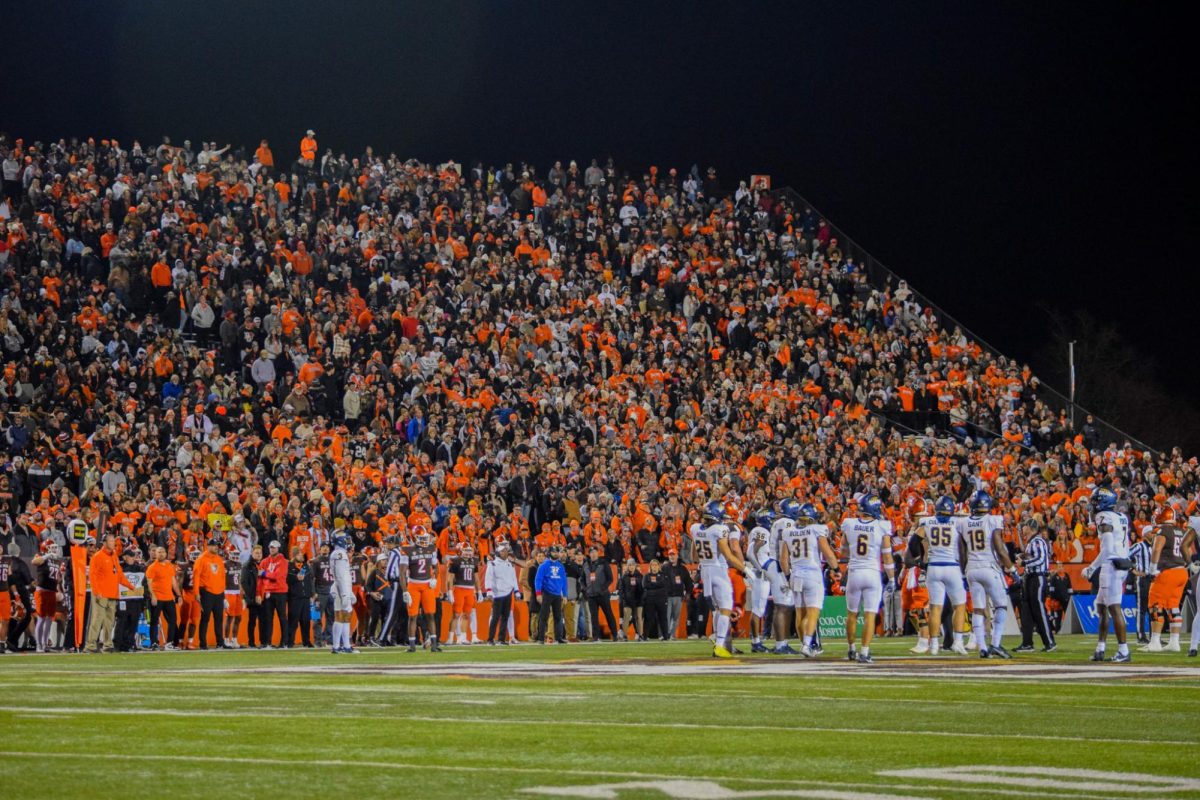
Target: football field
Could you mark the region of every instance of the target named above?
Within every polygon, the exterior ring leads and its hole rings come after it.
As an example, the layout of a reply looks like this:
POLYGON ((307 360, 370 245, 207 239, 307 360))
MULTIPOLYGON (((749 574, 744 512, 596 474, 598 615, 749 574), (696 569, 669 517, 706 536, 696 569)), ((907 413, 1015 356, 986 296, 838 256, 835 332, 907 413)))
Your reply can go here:
POLYGON ((816 798, 1200 798, 1200 662, 1179 655, 1142 655, 1129 665, 1088 664, 1092 638, 1061 638, 1059 653, 1021 655, 1011 661, 907 656, 912 640, 878 640, 875 665, 848 664, 842 644, 829 642, 821 660, 754 655, 723 662, 710 658, 708 642, 447 648, 443 654, 371 648, 356 656, 334 656, 324 650, 254 651, 0 658, 0 798, 244 797, 673 798, 811 797, 816 798))

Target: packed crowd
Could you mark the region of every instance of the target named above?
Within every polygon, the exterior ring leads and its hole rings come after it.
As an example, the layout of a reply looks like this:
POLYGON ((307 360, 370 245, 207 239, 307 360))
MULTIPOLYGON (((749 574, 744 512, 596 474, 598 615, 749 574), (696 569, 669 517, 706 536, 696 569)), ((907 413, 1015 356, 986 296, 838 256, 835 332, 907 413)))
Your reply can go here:
MULTIPOLYGON (((622 171, 612 164, 431 165, 367 149, 355 156, 323 150, 309 130, 295 158, 277 160, 265 139, 255 150, 86 139, 41 143, 0 136, 0 327, 6 359, 0 385, 0 542, 9 558, 3 593, 19 611, 37 600, 16 590, 12 572, 70 572, 69 525, 79 518, 91 534, 114 533, 110 557, 146 574, 146 608, 186 594, 198 559, 229 559, 231 581, 257 546, 282 565, 269 593, 310 598, 277 610, 280 624, 302 628, 331 536, 343 533, 354 541, 364 618, 370 612, 372 575, 381 557, 428 531, 446 564, 467 544, 485 567, 502 540, 522 563, 561 545, 564 565, 605 563, 613 591, 625 571, 677 569, 691 577, 689 529, 711 498, 745 513, 793 497, 840 519, 863 492, 877 493, 900 531, 922 500, 946 494, 960 501, 985 486, 1012 527, 1029 520, 1051 532, 1057 559, 1082 562, 1096 545, 1086 502, 1096 486, 1112 486, 1139 531, 1163 502, 1194 514, 1200 478, 1197 460, 1100 440, 1092 424, 1073 431, 1064 410, 1048 405, 1030 368, 986 351, 920 303, 903 282, 876 286, 819 215, 769 191, 722 184, 713 169, 622 171), (945 423, 914 434, 888 422, 895 412, 926 412, 945 423), (170 582, 153 589, 152 561, 178 565, 170 582)), ((574 634, 597 634, 586 613, 574 634)), ((102 534, 88 549, 109 553, 102 534)))

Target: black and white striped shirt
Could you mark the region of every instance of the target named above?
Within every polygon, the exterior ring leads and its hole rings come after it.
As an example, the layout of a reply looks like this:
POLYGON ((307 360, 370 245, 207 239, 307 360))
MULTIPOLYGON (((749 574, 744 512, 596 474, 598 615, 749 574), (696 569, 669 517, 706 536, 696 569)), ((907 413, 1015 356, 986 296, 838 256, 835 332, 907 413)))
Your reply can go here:
POLYGON ((1152 548, 1145 540, 1141 540, 1130 547, 1128 556, 1133 563, 1133 569, 1144 575, 1150 574, 1152 548))
POLYGON ((1036 536, 1025 546, 1023 563, 1027 574, 1048 574, 1051 555, 1051 548, 1045 539, 1040 536, 1036 536))
POLYGON ((389 583, 394 583, 399 579, 402 554, 397 546, 389 551, 384 576, 389 583))

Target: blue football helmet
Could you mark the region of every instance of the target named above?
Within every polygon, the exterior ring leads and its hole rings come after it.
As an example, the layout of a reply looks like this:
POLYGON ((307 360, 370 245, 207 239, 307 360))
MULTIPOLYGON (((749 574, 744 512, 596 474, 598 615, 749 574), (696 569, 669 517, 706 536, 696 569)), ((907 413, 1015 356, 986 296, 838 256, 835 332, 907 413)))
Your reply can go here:
POLYGON ((780 505, 780 513, 789 519, 796 520, 800 518, 801 512, 801 505, 795 499, 785 499, 780 505))
POLYGON ((707 521, 715 523, 727 521, 727 514, 725 508, 721 502, 717 501, 710 501, 703 507, 702 518, 707 521))
POLYGON ((944 522, 954 515, 955 508, 955 504, 952 498, 943 494, 936 500, 934 511, 935 515, 939 520, 944 522))
POLYGON ((818 512, 815 506, 811 503, 805 503, 800 506, 799 512, 799 516, 805 519, 816 520, 818 517, 818 512))
POLYGON ((979 489, 972 497, 970 503, 970 510, 972 515, 979 516, 987 514, 993 507, 993 500, 988 492, 979 489))
POLYGON ((348 535, 340 534, 333 537, 332 542, 334 547, 348 550, 353 547, 353 540, 348 535))
POLYGON ((877 495, 871 494, 864 494, 859 501, 859 506, 862 516, 866 518, 879 519, 883 513, 882 501, 877 495))
POLYGON ((1106 487, 1101 487, 1095 491, 1092 497, 1093 508, 1098 512, 1103 511, 1109 511, 1114 509, 1118 500, 1116 493, 1113 490, 1106 487))
POLYGON ((768 508, 763 508, 754 513, 754 518, 755 522, 758 526, 769 529, 776 518, 775 512, 768 508))

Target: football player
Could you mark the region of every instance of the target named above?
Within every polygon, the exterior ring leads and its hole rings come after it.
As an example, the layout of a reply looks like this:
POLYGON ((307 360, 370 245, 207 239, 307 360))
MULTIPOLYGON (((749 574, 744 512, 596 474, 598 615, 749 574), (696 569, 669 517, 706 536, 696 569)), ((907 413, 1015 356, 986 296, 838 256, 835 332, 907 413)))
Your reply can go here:
POLYGON ((431 652, 441 652, 435 625, 435 614, 438 601, 437 588, 437 552, 435 539, 424 526, 418 525, 413 528, 414 539, 412 544, 404 548, 402 562, 407 566, 407 570, 402 570, 400 587, 404 601, 408 607, 408 652, 416 652, 416 631, 419 614, 424 619, 431 652))
POLYGON ((948 598, 953 607, 953 634, 952 653, 967 655, 963 640, 962 628, 965 621, 966 592, 961 564, 965 559, 965 544, 959 535, 954 518, 955 504, 950 497, 943 495, 935 501, 934 516, 919 518, 914 531, 922 541, 922 547, 927 559, 925 574, 929 597, 930 655, 937 655, 941 642, 942 607, 948 598))
POLYGON ((1012 657, 1001 645, 1004 625, 1008 614, 1008 596, 1006 583, 1000 570, 1010 574, 1016 572, 1002 538, 1003 517, 990 513, 994 502, 986 491, 979 490, 970 499, 969 516, 954 520, 961 540, 965 542, 967 557, 966 577, 970 593, 972 609, 972 629, 978 645, 981 659, 994 655, 1007 660, 1012 657), (990 648, 985 629, 985 610, 989 600, 994 610, 990 648))
POLYGON ((890 541, 892 530, 891 523, 883 519, 882 501, 877 495, 865 494, 859 498, 859 512, 857 518, 852 517, 842 522, 843 549, 848 561, 846 587, 848 660, 871 664, 870 645, 874 632, 876 616, 881 602, 883 587, 880 581, 881 566, 886 573, 889 585, 894 583, 894 567, 891 557, 884 557, 884 543, 890 541), (859 611, 865 615, 861 650, 856 652, 855 638, 859 611))
POLYGON ((193 649, 193 642, 200 619, 201 610, 197 600, 194 581, 194 566, 201 553, 201 548, 193 543, 186 548, 186 561, 179 565, 178 573, 180 581, 181 597, 178 616, 177 636, 182 636, 182 642, 177 644, 178 649, 193 649))
POLYGON ((351 617, 355 603, 350 553, 354 547, 353 539, 344 534, 339 534, 332 539, 333 549, 329 557, 333 578, 331 589, 334 611, 334 620, 332 628, 332 654, 356 654, 360 652, 351 646, 351 617))
POLYGON ((224 549, 226 566, 226 585, 224 603, 224 625, 223 640, 226 647, 235 649, 240 647, 238 639, 242 617, 246 609, 240 585, 242 558, 242 552, 234 541, 227 539, 224 549))
POLYGON ((60 591, 60 580, 64 567, 59 544, 46 539, 42 544, 41 552, 33 558, 32 563, 35 568, 35 584, 36 588, 34 612, 35 616, 34 633, 37 653, 44 653, 51 649, 50 638, 60 599, 62 595, 60 591))
POLYGON ((745 574, 748 579, 755 577, 754 567, 746 563, 731 547, 727 513, 720 501, 711 501, 705 505, 702 515, 702 525, 694 534, 695 552, 701 571, 705 596, 717 615, 714 621, 714 657, 729 658, 733 655, 729 648, 733 599, 733 587, 728 571, 731 566, 745 574))
POLYGON ((789 655, 799 653, 790 646, 789 639, 792 632, 800 630, 801 621, 797 616, 796 599, 791 583, 789 571, 782 560, 784 552, 784 533, 794 527, 799 517, 800 503, 793 499, 786 499, 778 504, 778 512, 772 514, 773 519, 770 529, 770 549, 778 560, 772 566, 770 573, 772 584, 772 597, 775 607, 772 629, 775 635, 776 643, 772 653, 789 655))
POLYGON ((1100 575, 1098 590, 1095 601, 1100 622, 1098 644, 1091 661, 1105 661, 1108 627, 1103 611, 1111 617, 1118 644, 1118 653, 1109 660, 1115 663, 1128 663, 1131 659, 1126 640, 1126 626, 1122 608, 1122 598, 1125 580, 1132 563, 1128 557, 1130 523, 1125 515, 1115 510, 1118 497, 1112 489, 1102 486, 1093 494, 1094 517, 1101 550, 1091 564, 1083 570, 1084 577, 1089 580, 1098 570, 1100 575))
POLYGON ((1141 649, 1148 652, 1181 652, 1180 637, 1182 626, 1181 604, 1188 577, 1187 565, 1196 543, 1196 531, 1180 528, 1176 523, 1176 515, 1173 506, 1167 505, 1154 516, 1156 524, 1151 555, 1151 573, 1154 577, 1149 593, 1150 614, 1152 619, 1152 632, 1150 644, 1141 649), (1165 648, 1161 643, 1160 635, 1165 624, 1169 620, 1169 640, 1165 648))
POLYGON ((829 531, 827 526, 818 522, 818 512, 811 503, 798 504, 790 500, 784 511, 790 516, 795 515, 795 523, 781 531, 780 550, 781 567, 789 579, 797 613, 796 627, 802 643, 800 654, 810 658, 816 655, 816 631, 825 595, 822 563, 836 566, 838 558, 829 542, 829 531))
MULTIPOLYGON (((0 550, 0 654, 6 653, 8 630, 13 611, 10 590, 12 570, 12 561, 14 557, 5 550, 0 550)), ((19 554, 19 549, 15 543, 11 543, 11 547, 16 549, 19 554)))
POLYGON ((754 565, 757 578, 747 581, 747 588, 751 613, 751 652, 767 652, 766 646, 762 643, 764 618, 772 586, 768 572, 772 565, 777 565, 770 546, 770 526, 773 521, 773 512, 763 509, 753 515, 754 526, 749 530, 746 554, 749 561, 754 565))
POLYGON ((475 610, 477 598, 482 592, 482 578, 474 549, 468 541, 460 545, 457 555, 451 557, 448 566, 451 588, 450 595, 446 598, 454 605, 448 644, 457 641, 462 644, 480 643, 475 633, 475 610), (466 621, 470 619, 470 639, 466 621))

